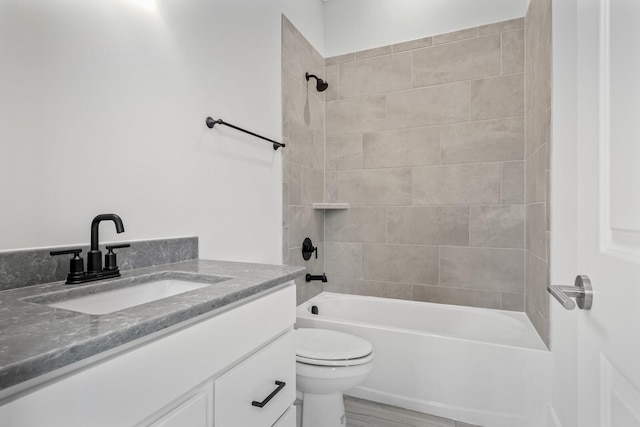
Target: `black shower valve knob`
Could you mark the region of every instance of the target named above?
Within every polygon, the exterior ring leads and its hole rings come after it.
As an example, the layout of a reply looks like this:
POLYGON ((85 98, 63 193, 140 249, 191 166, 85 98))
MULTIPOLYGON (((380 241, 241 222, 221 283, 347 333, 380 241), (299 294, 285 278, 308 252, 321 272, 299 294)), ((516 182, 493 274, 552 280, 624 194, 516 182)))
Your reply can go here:
POLYGON ((315 253, 316 260, 318 258, 318 254, 317 252, 318 248, 314 246, 310 238, 309 239, 308 237, 304 239, 302 247, 302 255, 304 260, 308 260, 310 259, 312 254, 315 253))

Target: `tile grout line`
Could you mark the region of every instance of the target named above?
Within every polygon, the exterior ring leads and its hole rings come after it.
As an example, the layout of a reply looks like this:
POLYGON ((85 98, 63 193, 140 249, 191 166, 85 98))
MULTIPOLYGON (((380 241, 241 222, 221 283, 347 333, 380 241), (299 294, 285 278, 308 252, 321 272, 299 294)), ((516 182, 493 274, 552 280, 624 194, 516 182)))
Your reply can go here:
POLYGON ((471 242, 471 206, 467 206, 468 212, 468 243, 469 241, 468 247, 472 247, 471 242))
MULTIPOLYGON (((467 246, 463 245, 441 244, 412 243, 380 242, 357 241, 330 240, 325 243, 330 243, 335 244, 339 243, 352 245, 373 246, 402 247, 434 248, 445 249, 459 249, 472 251, 476 250, 489 251, 500 251, 513 253, 517 251, 522 251, 529 252, 544 262, 544 260, 534 253, 529 251, 525 248, 521 247, 508 247, 486 246, 467 246)), ((292 247, 291 249, 301 248, 301 245, 292 247)))
POLYGON ((403 93, 433 88, 438 88, 444 86, 459 85, 463 83, 473 82, 485 80, 498 79, 509 76, 513 76, 521 74, 524 76, 525 72, 524 71, 520 71, 503 75, 499 74, 495 74, 446 82, 441 82, 429 85, 418 86, 401 89, 391 90, 383 92, 379 92, 348 97, 338 99, 329 101, 327 102, 334 103, 344 101, 364 99, 383 95, 403 93))
POLYGON ((500 72, 501 76, 504 75, 504 65, 503 63, 504 51, 503 32, 500 32, 500 72))
POLYGON ((503 190, 504 174, 504 164, 505 163, 501 162, 500 167, 500 201, 501 205, 506 205, 504 202, 503 190))
MULTIPOLYGON (((526 18, 524 17, 505 20, 490 24, 483 25, 478 27, 470 27, 459 30, 422 37, 418 39, 409 40, 402 42, 392 43, 377 47, 335 55, 325 58, 325 63, 341 57, 351 57, 354 59, 348 59, 344 61, 335 63, 331 63, 328 65, 336 65, 358 61, 357 57, 357 53, 365 52, 376 49, 380 49, 391 48, 391 54, 395 52, 394 46, 406 43, 431 39, 430 45, 399 51, 398 53, 415 50, 423 49, 431 47, 445 45, 470 40, 475 38, 498 34, 504 32, 515 31, 524 29, 524 22, 522 27, 508 28, 501 28, 492 32, 480 34, 480 29, 488 26, 504 24, 517 20, 526 18), (476 35, 460 39, 434 44, 432 39, 439 37, 446 36, 465 31, 471 30, 476 29, 476 35)), ((381 54, 381 55, 365 59, 370 59, 390 55, 390 54, 381 54)))
POLYGON ((472 122, 471 113, 472 108, 471 105, 472 100, 471 91, 471 80, 469 80, 468 83, 468 118, 467 123, 471 123, 472 122))
POLYGON ((441 279, 441 273, 442 269, 441 266, 442 258, 441 254, 442 246, 439 245, 438 248, 438 286, 442 286, 441 279))

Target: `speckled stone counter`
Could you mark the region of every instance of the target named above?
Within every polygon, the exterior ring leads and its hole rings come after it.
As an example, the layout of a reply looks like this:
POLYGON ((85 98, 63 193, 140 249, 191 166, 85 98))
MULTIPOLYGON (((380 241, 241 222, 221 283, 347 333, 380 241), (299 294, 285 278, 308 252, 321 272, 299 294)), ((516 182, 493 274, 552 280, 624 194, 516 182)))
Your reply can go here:
POLYGON ((4 396, 18 385, 65 367, 167 329, 201 315, 222 309, 226 306, 277 287, 304 273, 304 268, 286 266, 202 260, 193 260, 123 272, 122 277, 80 285, 66 285, 60 282, 32 286, 0 292, 0 390, 4 396), (82 294, 90 294, 104 291, 104 286, 116 288, 144 281, 149 275, 160 276, 175 276, 195 281, 218 282, 192 291, 103 315, 92 315, 46 306, 47 301, 56 301, 82 294))

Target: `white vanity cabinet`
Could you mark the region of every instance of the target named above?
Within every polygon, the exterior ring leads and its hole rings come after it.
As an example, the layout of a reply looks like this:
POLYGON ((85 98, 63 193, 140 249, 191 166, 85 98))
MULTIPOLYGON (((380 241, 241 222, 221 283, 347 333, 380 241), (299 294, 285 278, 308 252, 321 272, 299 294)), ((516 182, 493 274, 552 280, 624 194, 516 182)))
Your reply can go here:
POLYGON ((8 399, 0 405, 0 425, 10 427, 50 426, 79 427, 147 426, 160 427, 287 427, 295 425, 295 344, 292 330, 295 319, 295 286, 292 284, 235 306, 211 317, 205 317, 167 335, 161 336, 29 390, 13 399, 8 399), (252 405, 252 401, 261 402, 278 388, 280 389, 262 408, 252 405), (280 388, 275 381, 286 384, 280 388))
POLYGON ((170 405, 161 412, 167 412, 161 418, 149 423, 145 421, 140 426, 159 427, 207 427, 211 425, 213 406, 213 394, 212 379, 203 386, 186 395, 175 404, 170 405))
POLYGON ((296 409, 293 405, 290 409, 285 412, 276 423, 273 427, 296 427, 296 409))
POLYGON ((292 404, 295 399, 295 344, 293 332, 289 332, 265 348, 219 378, 215 382, 215 426, 272 426, 278 419, 292 404), (290 367, 294 366, 293 372, 290 367))

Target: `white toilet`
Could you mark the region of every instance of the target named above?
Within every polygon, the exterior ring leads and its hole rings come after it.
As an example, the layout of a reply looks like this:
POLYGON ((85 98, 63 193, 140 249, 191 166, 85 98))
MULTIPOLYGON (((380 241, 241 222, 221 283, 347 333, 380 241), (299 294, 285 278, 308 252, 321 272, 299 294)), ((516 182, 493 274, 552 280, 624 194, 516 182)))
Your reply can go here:
POLYGON ((342 393, 356 386, 366 379, 373 367, 374 356, 372 346, 369 342, 361 338, 345 333, 331 330, 310 328, 301 328, 296 331, 296 389, 303 394, 302 417, 302 427, 342 427, 346 426, 343 397, 342 393))

